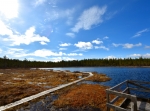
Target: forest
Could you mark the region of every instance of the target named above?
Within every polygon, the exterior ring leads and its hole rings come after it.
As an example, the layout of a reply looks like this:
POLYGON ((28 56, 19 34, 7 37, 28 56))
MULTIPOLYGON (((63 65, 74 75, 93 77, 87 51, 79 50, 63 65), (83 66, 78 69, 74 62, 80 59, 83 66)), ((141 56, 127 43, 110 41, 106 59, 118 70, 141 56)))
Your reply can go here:
POLYGON ((63 60, 58 62, 46 61, 48 62, 40 61, 30 61, 26 59, 25 60, 11 59, 10 59, 5 56, 1 58, 0 59, 0 68, 41 68, 48 67, 46 68, 55 67, 88 67, 103 66, 101 67, 106 66, 150 66, 150 58, 141 58, 143 57, 136 58, 132 59, 134 58, 128 58, 120 59, 122 58, 106 59, 101 58, 99 59, 87 59, 79 60, 65 61, 63 60))

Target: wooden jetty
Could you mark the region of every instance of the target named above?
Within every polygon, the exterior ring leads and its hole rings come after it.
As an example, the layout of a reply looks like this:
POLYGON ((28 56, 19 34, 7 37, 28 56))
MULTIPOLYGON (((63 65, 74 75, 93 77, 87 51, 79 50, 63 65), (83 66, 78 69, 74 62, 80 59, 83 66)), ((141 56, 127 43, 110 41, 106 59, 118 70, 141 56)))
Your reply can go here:
POLYGON ((150 82, 139 81, 127 80, 111 88, 106 90, 107 98, 107 111, 112 111, 111 109, 113 109, 113 111, 146 111, 150 111, 150 82), (120 103, 120 105, 117 105, 115 104, 118 100, 120 103), (111 99, 112 95, 115 96, 113 99, 111 99), (121 98, 122 98, 121 101, 118 99, 121 98))

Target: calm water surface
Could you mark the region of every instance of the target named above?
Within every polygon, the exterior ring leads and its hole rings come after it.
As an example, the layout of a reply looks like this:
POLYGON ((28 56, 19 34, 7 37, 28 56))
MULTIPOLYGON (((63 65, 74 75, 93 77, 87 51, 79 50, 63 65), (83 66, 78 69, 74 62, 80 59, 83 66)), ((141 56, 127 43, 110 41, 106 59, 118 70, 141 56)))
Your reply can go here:
MULTIPOLYGON (((113 86, 125 80, 133 80, 148 81, 150 82, 150 68, 142 67, 74 67, 76 68, 72 67, 67 67, 69 68, 53 68, 51 69, 58 70, 63 70, 78 71, 83 71, 87 72, 85 71, 91 72, 95 71, 99 73, 103 73, 110 77, 111 79, 112 77, 112 80, 107 82, 101 82, 100 84, 109 86, 113 86)), ((46 68, 49 69, 51 68, 46 68)))

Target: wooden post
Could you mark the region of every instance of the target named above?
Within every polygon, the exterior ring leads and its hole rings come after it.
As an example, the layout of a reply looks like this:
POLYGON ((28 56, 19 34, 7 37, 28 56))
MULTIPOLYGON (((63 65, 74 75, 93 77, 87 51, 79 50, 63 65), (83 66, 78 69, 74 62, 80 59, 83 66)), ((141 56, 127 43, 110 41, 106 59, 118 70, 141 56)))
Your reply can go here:
POLYGON ((133 100, 134 104, 134 111, 137 111, 137 100, 136 96, 133 100))
POLYGON ((128 87, 128 92, 126 93, 130 94, 129 84, 128 83, 128 79, 126 82, 127 89, 128 87))
MULTIPOLYGON (((109 98, 110 100, 109 95, 109 94, 106 88, 106 91, 107 103, 111 103, 110 102, 109 98)), ((110 111, 110 109, 107 105, 107 111, 110 111)))

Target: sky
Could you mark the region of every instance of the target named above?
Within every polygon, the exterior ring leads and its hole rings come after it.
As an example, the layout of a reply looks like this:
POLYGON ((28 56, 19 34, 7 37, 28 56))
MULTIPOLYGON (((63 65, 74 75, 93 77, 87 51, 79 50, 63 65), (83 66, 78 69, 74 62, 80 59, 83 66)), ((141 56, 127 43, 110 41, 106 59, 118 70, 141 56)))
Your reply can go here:
POLYGON ((150 0, 0 0, 0 57, 6 56, 11 59, 17 59, 22 60, 26 59, 32 61, 48 61, 75 60, 90 59, 109 58, 140 58, 138 57, 150 58, 150 0))

